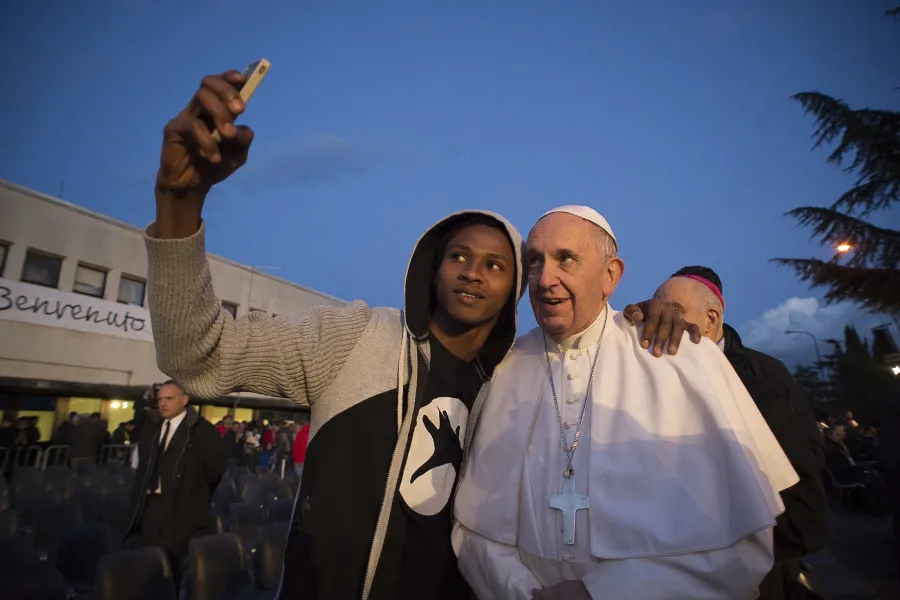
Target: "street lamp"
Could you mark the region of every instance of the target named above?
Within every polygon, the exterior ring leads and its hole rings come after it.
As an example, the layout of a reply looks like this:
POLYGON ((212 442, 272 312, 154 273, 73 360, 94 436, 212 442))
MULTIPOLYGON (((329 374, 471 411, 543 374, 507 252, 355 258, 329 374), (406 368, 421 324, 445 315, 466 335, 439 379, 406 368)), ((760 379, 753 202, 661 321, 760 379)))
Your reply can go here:
POLYGON ((836 251, 843 254, 851 250, 853 247, 850 243, 846 242, 842 242, 835 247, 836 251))
POLYGON ((826 381, 824 369, 822 365, 822 360, 819 347, 817 338, 809 332, 801 330, 796 330, 788 329, 784 331, 787 334, 799 334, 809 336, 813 340, 817 357, 818 365, 823 383, 826 381))
POLYGON ((891 368, 892 373, 896 376, 900 376, 900 366, 896 365, 891 368))

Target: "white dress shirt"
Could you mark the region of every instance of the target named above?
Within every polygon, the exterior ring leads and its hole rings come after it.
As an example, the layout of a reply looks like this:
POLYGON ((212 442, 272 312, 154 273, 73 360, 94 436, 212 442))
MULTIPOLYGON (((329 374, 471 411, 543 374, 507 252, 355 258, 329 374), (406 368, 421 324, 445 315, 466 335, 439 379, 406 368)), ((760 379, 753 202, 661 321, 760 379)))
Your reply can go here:
MULTIPOLYGON (((167 449, 173 438, 177 429, 184 419, 187 411, 183 411, 170 419, 163 420, 160 425, 159 442, 161 443, 165 434, 166 422, 170 423, 168 436, 165 443, 164 451, 167 449)), ((131 466, 136 471, 139 465, 138 445, 135 443, 131 458, 131 466)), ((153 493, 158 494, 162 492, 159 486, 153 493)))

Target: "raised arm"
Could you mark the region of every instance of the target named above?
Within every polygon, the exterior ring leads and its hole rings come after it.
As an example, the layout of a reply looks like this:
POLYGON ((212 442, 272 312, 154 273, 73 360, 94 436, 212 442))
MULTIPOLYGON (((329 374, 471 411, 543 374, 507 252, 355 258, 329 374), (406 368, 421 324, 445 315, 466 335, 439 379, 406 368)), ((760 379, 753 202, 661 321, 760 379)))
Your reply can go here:
POLYGON ((211 187, 227 178, 246 162, 253 134, 247 126, 235 126, 234 119, 245 109, 237 91, 245 78, 235 70, 222 75, 205 77, 187 107, 165 126, 156 189, 156 221, 144 231, 148 257, 148 297, 160 370, 180 383, 192 395, 205 398, 221 396, 238 390, 283 397, 311 405, 341 368, 370 320, 371 311, 362 301, 338 307, 316 307, 294 320, 252 312, 236 320, 223 309, 213 290, 205 248, 205 230, 201 217, 203 205, 211 187), (221 141, 216 141, 211 132, 217 130, 221 141))

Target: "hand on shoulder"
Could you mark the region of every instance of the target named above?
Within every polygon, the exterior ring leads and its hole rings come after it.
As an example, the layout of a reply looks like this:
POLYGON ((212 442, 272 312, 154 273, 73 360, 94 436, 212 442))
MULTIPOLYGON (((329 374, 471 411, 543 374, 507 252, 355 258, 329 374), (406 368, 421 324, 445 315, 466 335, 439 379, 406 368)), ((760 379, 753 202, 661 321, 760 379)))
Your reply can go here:
POLYGON ((668 354, 673 355, 677 354, 685 332, 689 333, 691 341, 696 344, 700 343, 702 337, 698 326, 684 320, 680 312, 658 299, 654 298, 626 306, 622 314, 627 321, 633 324, 642 323, 643 327, 640 337, 641 346, 646 349, 652 349, 652 354, 657 357, 663 356, 663 347, 667 346, 668 354))

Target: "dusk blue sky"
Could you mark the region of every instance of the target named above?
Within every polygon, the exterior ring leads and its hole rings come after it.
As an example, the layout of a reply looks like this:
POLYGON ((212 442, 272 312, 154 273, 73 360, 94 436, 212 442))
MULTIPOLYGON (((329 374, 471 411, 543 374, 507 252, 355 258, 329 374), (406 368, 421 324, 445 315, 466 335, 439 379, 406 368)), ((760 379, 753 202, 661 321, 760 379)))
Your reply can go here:
MULTIPOLYGON (((792 272, 768 262, 774 256, 828 256, 782 213, 797 205, 828 205, 853 183, 852 177, 825 163, 826 151, 810 151, 814 123, 788 96, 817 88, 856 105, 897 109, 900 96, 900 24, 881 15, 897 1, 603 1, 281 2, 106 0, 6 2, 0 12, 0 42, 6 68, 0 110, 5 140, 0 147, 0 177, 64 199, 139 226, 153 219, 153 185, 163 124, 184 106, 204 74, 240 67, 264 55, 273 67, 241 119, 257 132, 251 159, 243 171, 213 191, 206 208, 209 250, 247 264, 281 266, 277 275, 345 299, 362 298, 375 305, 399 305, 407 259, 416 238, 431 223, 453 210, 475 207, 501 211, 525 233, 545 210, 559 204, 588 204, 606 215, 616 233, 628 270, 612 301, 615 308, 649 296, 668 274, 686 264, 708 264, 723 276, 729 322, 739 327, 747 342, 792 361, 811 357, 810 339, 782 334, 789 322, 827 338, 852 319, 865 327, 885 319, 861 317, 853 306, 825 307, 792 272)), ((523 328, 535 324, 527 302, 521 305, 523 328)), ((898 215, 882 215, 896 227, 898 215)))

